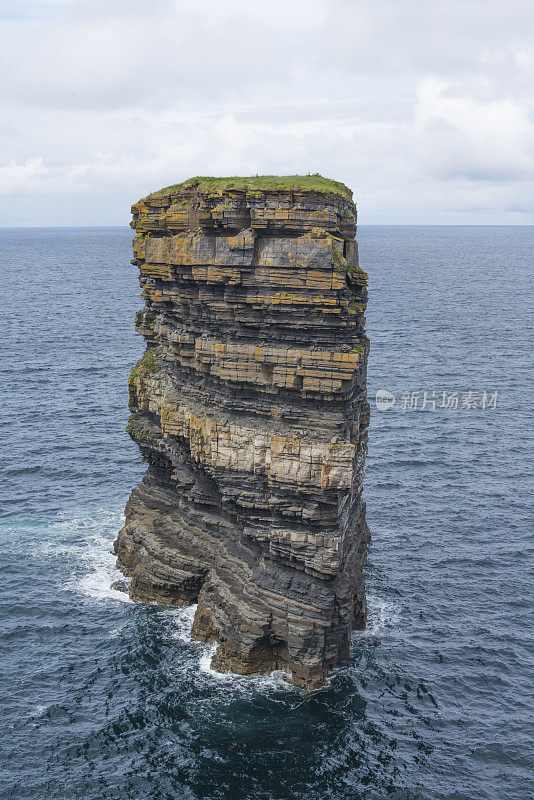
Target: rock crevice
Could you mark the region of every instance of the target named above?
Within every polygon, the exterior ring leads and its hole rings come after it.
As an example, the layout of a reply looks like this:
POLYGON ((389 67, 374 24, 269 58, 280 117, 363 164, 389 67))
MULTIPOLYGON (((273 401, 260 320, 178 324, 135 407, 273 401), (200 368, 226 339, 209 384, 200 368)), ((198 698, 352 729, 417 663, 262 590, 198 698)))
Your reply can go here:
POLYGON ((119 569, 131 577, 131 597, 179 605, 198 603, 192 633, 196 639, 219 642, 212 666, 249 675, 283 669, 294 683, 311 689, 322 684, 330 667, 348 654, 351 630, 365 626, 363 564, 368 535, 362 494, 369 414, 366 396, 366 367, 369 344, 364 332, 367 277, 357 264, 356 210, 347 187, 333 181, 292 178, 194 179, 151 195, 133 205, 134 262, 139 268, 145 306, 136 316, 136 329, 146 340, 147 350, 129 377, 130 432, 149 467, 142 484, 133 490, 126 508, 126 522, 115 543, 119 569))

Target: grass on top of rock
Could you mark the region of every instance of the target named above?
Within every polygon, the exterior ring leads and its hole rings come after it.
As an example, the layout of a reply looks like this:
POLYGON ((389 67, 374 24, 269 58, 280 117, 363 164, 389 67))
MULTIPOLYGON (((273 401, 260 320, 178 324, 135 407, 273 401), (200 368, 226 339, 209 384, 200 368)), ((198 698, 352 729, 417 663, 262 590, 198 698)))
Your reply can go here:
POLYGON ((136 378, 155 374, 157 370, 156 357, 157 354, 155 348, 151 348, 146 350, 142 358, 131 370, 131 377, 136 378))
POLYGON ((257 194, 271 190, 317 192, 328 194, 337 194, 347 200, 352 201, 352 192, 344 183, 326 178, 317 173, 316 174, 284 176, 266 175, 268 176, 232 177, 211 177, 197 176, 180 183, 172 185, 151 193, 144 199, 153 198, 160 198, 177 194, 184 189, 194 188, 203 193, 218 193, 232 190, 239 191, 245 191, 257 194))

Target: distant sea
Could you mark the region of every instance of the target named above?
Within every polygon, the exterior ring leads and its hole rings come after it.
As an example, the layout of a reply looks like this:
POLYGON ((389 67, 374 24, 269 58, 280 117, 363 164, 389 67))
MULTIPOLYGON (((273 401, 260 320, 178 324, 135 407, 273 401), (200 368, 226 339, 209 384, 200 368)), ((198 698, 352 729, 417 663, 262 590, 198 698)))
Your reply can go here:
POLYGON ((372 344, 368 378, 372 412, 365 494, 372 537, 367 566, 369 625, 354 635, 350 658, 333 670, 327 686, 309 696, 284 684, 278 676, 250 679, 210 672, 210 647, 189 641, 193 611, 135 604, 109 586, 116 575, 110 551, 129 492, 145 472, 137 448, 127 437, 127 378, 144 345, 133 329, 134 312, 142 306, 128 228, 0 229, 3 270, 1 302, 1 490, 0 793, 2 800, 380 800, 530 800, 534 797, 532 749, 532 471, 532 334, 534 229, 526 227, 360 227, 361 266, 369 273, 370 291, 367 326, 372 344), (375 409, 376 390, 388 391, 396 400, 388 411, 375 409))

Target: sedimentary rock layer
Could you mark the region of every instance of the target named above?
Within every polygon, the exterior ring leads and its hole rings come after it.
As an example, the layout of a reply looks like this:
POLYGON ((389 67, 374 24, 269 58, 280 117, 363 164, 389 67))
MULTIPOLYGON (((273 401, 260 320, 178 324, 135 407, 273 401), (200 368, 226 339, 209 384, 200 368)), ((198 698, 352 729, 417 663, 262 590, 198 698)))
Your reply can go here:
POLYGON ((212 666, 250 675, 282 668, 296 685, 312 688, 321 685, 330 667, 348 653, 351 629, 365 626, 365 602, 362 569, 368 535, 362 491, 369 411, 366 395, 367 338, 364 333, 367 276, 358 267, 355 208, 348 188, 325 179, 296 178, 194 179, 151 195, 133 206, 134 264, 138 266, 146 306, 137 314, 136 327, 148 343, 146 353, 130 374, 130 431, 149 467, 142 484, 133 490, 126 508, 126 523, 115 542, 119 568, 131 577, 131 597, 179 605, 197 604, 192 636, 219 643, 212 666))

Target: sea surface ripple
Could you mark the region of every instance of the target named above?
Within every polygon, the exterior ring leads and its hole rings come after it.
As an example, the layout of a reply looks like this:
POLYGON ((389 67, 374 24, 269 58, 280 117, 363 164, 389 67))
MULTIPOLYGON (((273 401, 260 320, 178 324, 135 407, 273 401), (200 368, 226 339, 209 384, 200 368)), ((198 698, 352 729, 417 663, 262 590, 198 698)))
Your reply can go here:
POLYGON ((372 537, 367 568, 369 626, 353 636, 352 656, 333 671, 326 687, 309 695, 288 686, 276 675, 253 679, 210 672, 208 648, 189 639, 193 610, 134 603, 109 587, 115 573, 111 548, 128 494, 145 471, 137 449, 126 435, 128 372, 144 348, 133 332, 133 314, 141 305, 135 268, 129 266, 132 233, 127 229, 0 229, 4 268, 0 341, 2 470, 0 558, 2 566, 0 656, 1 747, 0 796, 2 800, 397 800, 532 800, 532 772, 532 463, 532 260, 534 229, 524 227, 362 227, 359 232, 361 264, 371 277, 367 325, 372 344, 368 392, 373 407, 365 494, 372 537), (442 391, 476 399, 478 408, 440 409, 442 391), (389 412, 374 409, 374 394, 383 388, 397 398, 389 412), (482 392, 498 393, 496 407, 482 408, 482 392))

